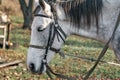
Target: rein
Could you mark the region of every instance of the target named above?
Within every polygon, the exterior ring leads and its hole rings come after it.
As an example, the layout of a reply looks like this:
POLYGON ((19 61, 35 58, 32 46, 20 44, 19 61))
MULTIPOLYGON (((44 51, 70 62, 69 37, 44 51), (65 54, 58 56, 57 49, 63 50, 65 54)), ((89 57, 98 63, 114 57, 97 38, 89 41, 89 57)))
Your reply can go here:
POLYGON ((36 14, 33 16, 38 16, 48 18, 52 19, 52 16, 49 16, 41 14, 36 14))
MULTIPOLYGON (((56 35, 59 42, 59 37, 61 38, 63 42, 65 42, 65 38, 67 37, 65 33, 62 29, 58 23, 58 21, 56 11, 54 7, 52 6, 54 5, 51 5, 53 12, 52 10, 53 14, 53 17, 44 15, 42 14, 35 14, 35 16, 43 17, 47 18, 54 19, 54 23, 53 23, 50 25, 49 34, 47 45, 47 46, 30 45, 29 47, 40 49, 45 49, 45 54, 43 59, 42 62, 40 70, 42 73, 43 68, 44 70, 44 64, 47 68, 47 71, 46 72, 48 76, 49 76, 51 80, 53 80, 53 79, 50 73, 51 73, 60 78, 70 80, 75 80, 77 79, 73 78, 59 74, 56 73, 52 71, 52 70, 47 63, 47 58, 48 50, 50 50, 56 53, 57 53, 61 54, 59 55, 63 57, 65 56, 64 53, 60 51, 60 49, 53 48, 52 45, 54 41, 56 35)), ((119 24, 120 20, 120 11, 115 25, 115 26, 114 30, 112 34, 112 35, 108 41, 105 45, 100 54, 94 66, 91 68, 83 79, 83 80, 87 80, 94 70, 100 61, 101 59, 105 54, 109 46, 110 41, 114 38, 114 35, 119 24)))
POLYGON ((95 65, 91 68, 83 79, 83 80, 87 80, 94 70, 100 61, 101 59, 105 54, 109 46, 110 41, 113 39, 114 39, 114 35, 119 25, 120 21, 120 10, 119 12, 115 26, 114 30, 113 31, 112 35, 108 41, 105 45, 100 54, 96 62, 95 61, 95 65))

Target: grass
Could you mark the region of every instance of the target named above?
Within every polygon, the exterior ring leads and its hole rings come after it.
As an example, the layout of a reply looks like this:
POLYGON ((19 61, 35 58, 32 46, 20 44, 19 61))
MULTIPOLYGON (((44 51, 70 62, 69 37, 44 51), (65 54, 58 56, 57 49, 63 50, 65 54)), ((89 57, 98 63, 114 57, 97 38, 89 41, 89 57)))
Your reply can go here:
MULTIPOLYGON (((20 28, 18 24, 22 23, 23 21, 21 18, 20 20, 16 17, 12 17, 14 23, 14 27, 12 27, 11 34, 10 33, 11 41, 12 42, 16 44, 16 47, 11 49, 5 50, 0 49, 0 58, 4 58, 8 60, 8 62, 10 61, 19 60, 19 59, 24 61, 23 64, 21 64, 15 67, 5 68, 1 69, 0 72, 0 80, 47 80, 48 76, 45 75, 47 74, 39 75, 34 75, 27 71, 26 66, 26 59, 27 51, 30 39, 30 31, 28 30, 24 30, 21 28, 20 28)), ((79 77, 79 80, 81 80, 86 73, 94 64, 95 63, 88 60, 85 60, 80 58, 76 58, 68 56, 67 55, 65 59, 61 58, 57 53, 56 55, 52 61, 51 60, 50 65, 55 72, 59 73, 73 77, 79 77)), ((97 59, 98 56, 104 45, 96 41, 82 38, 77 36, 70 36, 66 41, 62 49, 63 50, 65 54, 71 54, 77 56, 83 56, 97 59)), ((93 73, 90 77, 89 80, 119 80, 120 78, 120 67, 104 63, 99 63, 99 64, 93 73)), ((106 54, 103 58, 102 60, 109 62, 117 62, 112 50, 109 49, 106 54)), ((57 80, 59 79, 54 79, 57 80)))

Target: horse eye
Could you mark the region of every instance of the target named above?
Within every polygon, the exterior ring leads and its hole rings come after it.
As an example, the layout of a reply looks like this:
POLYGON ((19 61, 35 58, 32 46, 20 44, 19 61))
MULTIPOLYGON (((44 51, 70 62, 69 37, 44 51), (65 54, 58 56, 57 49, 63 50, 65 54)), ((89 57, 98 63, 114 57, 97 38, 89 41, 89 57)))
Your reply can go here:
POLYGON ((41 27, 38 27, 37 30, 39 33, 41 31, 41 27))
POLYGON ((46 30, 41 28, 43 27, 38 27, 37 30, 39 32, 44 31, 42 30, 46 30))

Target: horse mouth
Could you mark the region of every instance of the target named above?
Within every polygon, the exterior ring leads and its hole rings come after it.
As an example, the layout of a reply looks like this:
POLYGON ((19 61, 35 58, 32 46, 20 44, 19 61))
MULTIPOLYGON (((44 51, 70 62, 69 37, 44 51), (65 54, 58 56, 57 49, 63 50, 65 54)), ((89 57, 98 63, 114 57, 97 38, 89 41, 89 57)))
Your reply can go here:
POLYGON ((45 66, 46 67, 43 63, 40 68, 36 70, 35 66, 33 65, 35 64, 30 64, 27 68, 27 70, 31 72, 32 74, 36 74, 40 75, 45 72, 45 68, 46 70, 45 66))

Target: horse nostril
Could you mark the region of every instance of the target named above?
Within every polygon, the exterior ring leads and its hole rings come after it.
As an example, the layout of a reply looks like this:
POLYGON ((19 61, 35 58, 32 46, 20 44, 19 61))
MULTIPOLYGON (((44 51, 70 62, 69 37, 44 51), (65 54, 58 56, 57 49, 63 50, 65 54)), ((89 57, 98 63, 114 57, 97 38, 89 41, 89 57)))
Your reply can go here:
POLYGON ((35 65, 32 63, 30 63, 29 67, 30 71, 35 72, 35 65))

